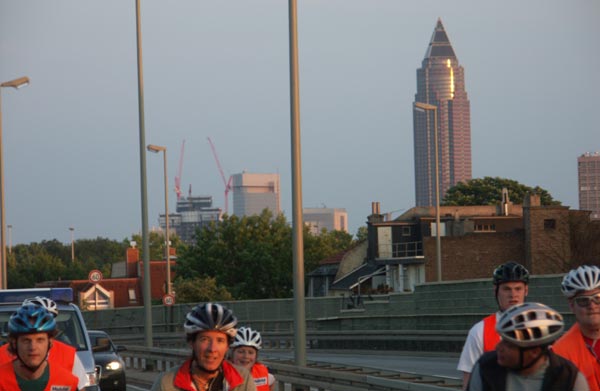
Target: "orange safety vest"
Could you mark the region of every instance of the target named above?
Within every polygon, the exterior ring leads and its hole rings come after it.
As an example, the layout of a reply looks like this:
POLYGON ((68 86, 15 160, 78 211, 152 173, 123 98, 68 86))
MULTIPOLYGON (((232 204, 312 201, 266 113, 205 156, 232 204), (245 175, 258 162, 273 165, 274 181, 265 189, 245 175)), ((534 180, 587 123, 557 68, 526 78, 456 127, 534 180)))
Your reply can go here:
MULTIPOLYGON (((78 382, 78 378, 66 369, 59 366, 48 363, 49 369, 49 379, 44 391, 52 391, 56 390, 67 391, 77 391, 78 382)), ((12 362, 8 362, 0 365, 0 391, 13 391, 20 390, 12 362)))
POLYGON ((579 370, 586 378, 591 391, 600 391, 600 363, 585 342, 578 324, 574 324, 567 332, 552 345, 552 350, 557 354, 573 362, 579 370))
POLYGON ((262 364, 256 362, 252 367, 251 374, 253 378, 256 385, 257 391, 269 391, 270 387, 268 383, 268 368, 262 364))
POLYGON ((497 345, 500 340, 500 336, 496 330, 496 315, 495 313, 483 319, 483 352, 491 351, 495 350, 497 345))
MULTIPOLYGON (((52 346, 49 353, 48 362, 58 365, 70 371, 72 371, 75 360, 76 349, 70 345, 57 340, 52 340, 52 346)), ((11 362, 17 357, 11 354, 8 350, 9 343, 8 343, 0 347, 0 365, 1 365, 7 362, 11 362)))

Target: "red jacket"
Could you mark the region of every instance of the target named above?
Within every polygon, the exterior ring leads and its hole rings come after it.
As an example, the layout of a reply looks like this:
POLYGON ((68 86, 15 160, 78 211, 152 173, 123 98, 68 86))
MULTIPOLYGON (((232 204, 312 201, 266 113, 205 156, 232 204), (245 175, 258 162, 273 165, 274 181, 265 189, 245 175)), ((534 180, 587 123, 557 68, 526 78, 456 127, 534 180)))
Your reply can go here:
MULTIPOLYGON (((76 349, 70 345, 56 340, 52 340, 52 346, 49 353, 48 362, 58 365, 72 372, 76 354, 76 349)), ((9 343, 8 343, 0 347, 0 365, 8 362, 12 362, 17 356, 11 354, 8 350, 9 343)))
MULTIPOLYGON (((75 376, 68 370, 62 367, 48 363, 49 373, 49 379, 43 391, 50 391, 59 389, 62 391, 77 391, 78 378, 75 376)), ((18 385, 16 375, 11 361, 0 365, 0 391, 14 391, 20 389, 18 385)))
MULTIPOLYGON (((192 386, 191 370, 190 370, 192 363, 192 359, 189 359, 182 364, 175 375, 174 382, 173 384, 183 390, 196 391, 192 386)), ((227 361, 223 361, 222 366, 223 374, 231 389, 232 389, 245 382, 243 378, 235 368, 227 361)))
POLYGON ((496 349, 496 346, 500 340, 500 336, 496 330, 496 312, 483 319, 483 351, 486 352, 491 351, 496 349))
POLYGON ((252 367, 251 374, 253 378, 256 385, 257 391, 269 391, 270 387, 268 383, 268 375, 269 373, 267 367, 259 363, 255 363, 252 367))
POLYGON ((598 360, 587 346, 584 340, 578 324, 574 324, 567 332, 552 345, 552 350, 557 354, 573 362, 579 370, 586 378, 591 391, 600 391, 600 364, 598 360))

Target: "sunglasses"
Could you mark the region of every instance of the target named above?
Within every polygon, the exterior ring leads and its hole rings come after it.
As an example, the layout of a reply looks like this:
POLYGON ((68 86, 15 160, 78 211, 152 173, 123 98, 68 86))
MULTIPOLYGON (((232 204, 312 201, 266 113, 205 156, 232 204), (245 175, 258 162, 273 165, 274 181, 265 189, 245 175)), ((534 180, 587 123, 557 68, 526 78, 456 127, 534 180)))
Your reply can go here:
POLYGON ((574 300, 578 306, 583 307, 589 307, 593 301, 596 305, 600 305, 600 293, 596 293, 596 294, 588 296, 579 296, 574 298, 574 300))

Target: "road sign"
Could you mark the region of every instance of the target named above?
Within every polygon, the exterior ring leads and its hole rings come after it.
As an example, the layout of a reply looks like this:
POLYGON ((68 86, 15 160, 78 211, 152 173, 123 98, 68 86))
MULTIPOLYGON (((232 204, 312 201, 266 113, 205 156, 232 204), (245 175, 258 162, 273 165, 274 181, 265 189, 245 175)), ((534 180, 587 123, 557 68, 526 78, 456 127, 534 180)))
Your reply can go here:
POLYGON ((99 270, 95 269, 90 271, 88 276, 89 282, 95 284, 100 282, 103 278, 102 272, 99 270))
POLYGON ((173 294, 165 294, 162 299, 163 304, 166 306, 171 306, 175 304, 175 298, 173 294))

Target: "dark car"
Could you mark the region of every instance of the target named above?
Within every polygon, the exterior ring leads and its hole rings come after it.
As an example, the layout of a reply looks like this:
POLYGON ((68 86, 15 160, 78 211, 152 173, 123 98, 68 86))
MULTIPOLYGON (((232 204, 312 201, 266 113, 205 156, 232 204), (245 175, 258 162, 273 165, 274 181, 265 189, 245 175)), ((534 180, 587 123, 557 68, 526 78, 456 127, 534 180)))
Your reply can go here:
POLYGON ((114 344, 107 333, 99 330, 89 330, 88 332, 92 347, 92 350, 96 365, 99 370, 99 383, 101 391, 126 391, 126 383, 125 364, 118 352, 125 350, 125 346, 118 346, 114 344))

